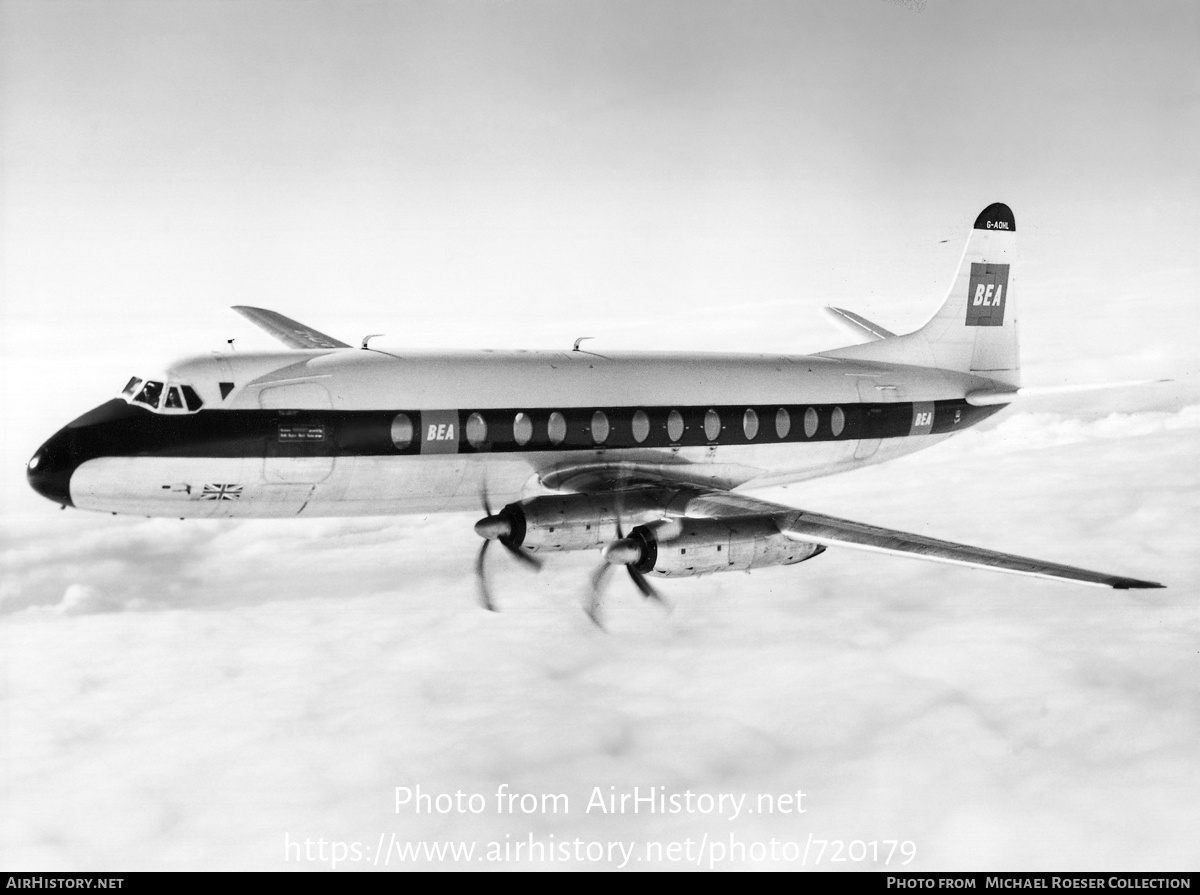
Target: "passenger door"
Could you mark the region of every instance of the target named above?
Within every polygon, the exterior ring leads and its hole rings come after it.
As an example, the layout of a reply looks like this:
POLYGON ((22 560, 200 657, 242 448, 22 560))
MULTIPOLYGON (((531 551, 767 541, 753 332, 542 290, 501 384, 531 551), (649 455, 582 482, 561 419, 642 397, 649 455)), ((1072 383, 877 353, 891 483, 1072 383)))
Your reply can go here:
POLYGON ((305 382, 262 388, 259 397, 262 409, 276 411, 267 434, 263 467, 264 482, 278 484, 313 484, 325 481, 332 474, 335 461, 333 433, 327 415, 315 411, 332 409, 332 403, 328 390, 320 383, 305 382))

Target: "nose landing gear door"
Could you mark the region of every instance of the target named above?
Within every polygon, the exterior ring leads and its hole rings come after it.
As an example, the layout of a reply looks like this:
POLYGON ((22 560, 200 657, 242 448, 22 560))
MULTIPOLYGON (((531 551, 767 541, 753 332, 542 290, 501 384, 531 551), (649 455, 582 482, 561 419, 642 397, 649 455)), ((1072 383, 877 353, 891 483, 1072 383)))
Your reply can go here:
POLYGON ((263 481, 275 484, 315 484, 325 481, 332 473, 335 460, 333 435, 327 415, 319 411, 331 409, 332 403, 327 389, 321 384, 308 382, 269 387, 260 391, 260 405, 263 409, 276 411, 267 432, 263 466, 263 481))

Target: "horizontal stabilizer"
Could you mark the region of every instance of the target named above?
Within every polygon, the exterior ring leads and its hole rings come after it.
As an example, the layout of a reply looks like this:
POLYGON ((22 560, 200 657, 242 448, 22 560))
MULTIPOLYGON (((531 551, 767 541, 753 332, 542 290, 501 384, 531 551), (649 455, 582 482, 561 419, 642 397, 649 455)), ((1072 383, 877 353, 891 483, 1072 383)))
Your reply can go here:
POLYGON ((893 337, 895 334, 882 327, 851 311, 833 306, 826 306, 823 310, 830 319, 837 325, 852 336, 858 338, 865 336, 872 340, 879 340, 893 337))
POLYGON ((1015 389, 981 390, 970 392, 965 396, 966 401, 973 406, 984 406, 1010 403, 1018 397, 1026 397, 1112 389, 1170 382, 1170 379, 1152 379, 1101 383, 1089 383, 1054 386, 1026 386, 1015 389))
POLYGON ((239 313, 289 347, 297 349, 322 349, 347 348, 351 346, 274 311, 250 306, 233 306, 232 309, 239 313))

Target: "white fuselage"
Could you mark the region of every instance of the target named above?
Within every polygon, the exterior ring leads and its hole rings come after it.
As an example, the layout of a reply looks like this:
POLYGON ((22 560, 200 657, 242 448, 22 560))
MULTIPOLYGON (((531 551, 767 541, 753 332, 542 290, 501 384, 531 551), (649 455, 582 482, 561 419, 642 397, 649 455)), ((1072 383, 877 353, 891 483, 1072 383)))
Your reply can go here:
POLYGON ((967 407, 963 395, 990 382, 965 373, 813 356, 625 354, 602 355, 585 352, 491 352, 401 356, 374 350, 339 349, 261 353, 230 352, 186 359, 169 368, 165 380, 189 383, 205 402, 199 413, 162 414, 129 402, 126 420, 105 424, 127 434, 106 439, 104 449, 80 448, 68 490, 76 508, 171 517, 269 517, 414 513, 478 509, 484 492, 495 502, 583 484, 627 468, 629 480, 673 481, 728 489, 776 485, 826 475, 921 450, 996 410, 967 407), (555 444, 555 415, 561 415, 565 433, 555 444))

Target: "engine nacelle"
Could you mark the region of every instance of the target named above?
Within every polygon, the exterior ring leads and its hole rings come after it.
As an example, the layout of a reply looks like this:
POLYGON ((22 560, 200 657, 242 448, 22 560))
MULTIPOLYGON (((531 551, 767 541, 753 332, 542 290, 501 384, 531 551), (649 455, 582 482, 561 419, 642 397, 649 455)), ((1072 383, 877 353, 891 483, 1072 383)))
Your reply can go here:
POLYGON ((713 572, 740 570, 798 563, 825 552, 824 546, 789 540, 769 518, 746 517, 729 519, 684 518, 638 526, 629 533, 627 540, 638 548, 641 557, 633 565, 639 572, 665 577, 689 577, 713 572))
POLYGON ((595 549, 616 539, 618 515, 625 532, 641 523, 662 517, 672 494, 660 489, 646 489, 604 494, 571 494, 539 496, 507 505, 496 516, 508 523, 511 533, 507 537, 513 546, 537 552, 595 549))

